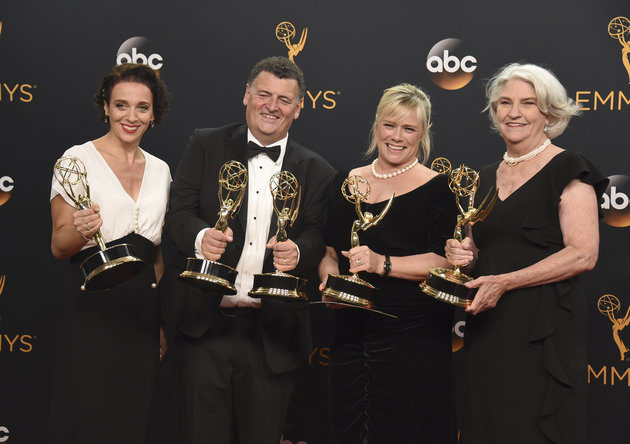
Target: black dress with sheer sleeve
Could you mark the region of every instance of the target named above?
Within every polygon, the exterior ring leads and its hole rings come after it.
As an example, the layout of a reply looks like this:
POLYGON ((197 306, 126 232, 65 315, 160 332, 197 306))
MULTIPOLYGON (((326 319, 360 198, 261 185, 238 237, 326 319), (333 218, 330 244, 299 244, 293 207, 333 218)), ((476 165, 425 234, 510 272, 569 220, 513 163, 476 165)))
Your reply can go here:
MULTIPOLYGON (((454 308, 421 293, 418 282, 360 272, 360 277, 381 290, 374 302, 379 309, 398 316, 394 319, 365 310, 350 308, 335 310, 335 330, 330 359, 330 376, 331 406, 334 442, 345 443, 450 444, 456 441, 451 380, 451 334, 454 308)), ((389 211, 378 225, 359 233, 361 245, 368 245, 375 253, 404 256, 433 252, 443 256, 445 240, 451 237, 456 218, 455 203, 444 176, 436 176, 425 184, 405 194, 396 197, 389 211)), ((340 189, 348 171, 337 174, 329 189, 326 216, 326 244, 334 248, 339 258, 340 274, 349 274, 348 260, 340 253, 350 248, 350 234, 352 223, 357 217, 354 206, 343 198, 340 189)), ((380 213, 386 202, 362 205, 363 210, 376 214, 380 213)))
MULTIPOLYGON (((563 281, 510 291, 503 295, 495 308, 467 318, 464 351, 464 400, 461 442, 465 444, 514 444, 559 443, 582 444, 586 442, 587 350, 587 317, 586 300, 576 277, 563 281)), ((480 254, 473 275, 478 276, 506 273, 527 267, 561 250, 564 246, 558 210, 563 190, 575 178, 594 187, 598 198, 604 192, 607 180, 588 159, 578 152, 563 151, 551 159, 537 174, 502 201, 498 199, 490 215, 482 222, 473 226, 473 237, 480 254)), ((481 200, 496 182, 498 162, 484 168, 479 175, 481 183, 476 199, 481 200)))

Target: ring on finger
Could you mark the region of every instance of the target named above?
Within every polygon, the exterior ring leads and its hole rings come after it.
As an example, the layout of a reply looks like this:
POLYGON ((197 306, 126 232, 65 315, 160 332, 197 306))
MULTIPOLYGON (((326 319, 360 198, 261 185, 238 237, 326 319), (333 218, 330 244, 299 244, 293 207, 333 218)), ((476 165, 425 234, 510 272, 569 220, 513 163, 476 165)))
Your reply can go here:
POLYGON ((283 265, 286 265, 287 263, 286 257, 283 261, 283 265))
POLYGON ((361 263, 360 259, 356 259, 355 261, 356 265, 360 265, 361 263))

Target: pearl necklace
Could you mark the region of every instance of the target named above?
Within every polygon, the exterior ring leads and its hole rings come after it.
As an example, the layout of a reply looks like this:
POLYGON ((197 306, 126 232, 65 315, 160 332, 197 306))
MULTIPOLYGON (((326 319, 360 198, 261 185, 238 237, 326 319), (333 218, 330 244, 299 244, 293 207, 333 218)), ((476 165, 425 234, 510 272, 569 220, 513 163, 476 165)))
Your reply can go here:
POLYGON ((512 157, 508 156, 508 152, 506 151, 503 158, 507 165, 514 166, 521 162, 527 161, 533 158, 539 154, 547 148, 551 143, 550 139, 547 138, 542 145, 535 149, 519 157, 512 157))
POLYGON ((414 161, 407 166, 392 173, 382 174, 377 173, 375 169, 375 165, 378 159, 374 159, 371 165, 371 169, 372 173, 376 178, 385 180, 404 173, 414 167, 418 163, 418 159, 415 157, 414 161))

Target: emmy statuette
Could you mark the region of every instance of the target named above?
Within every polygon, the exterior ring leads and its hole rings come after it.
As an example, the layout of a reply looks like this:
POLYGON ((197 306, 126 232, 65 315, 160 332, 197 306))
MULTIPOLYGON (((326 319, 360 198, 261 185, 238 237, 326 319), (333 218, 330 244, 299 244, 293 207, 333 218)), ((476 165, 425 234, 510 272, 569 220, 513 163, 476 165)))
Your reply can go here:
MULTIPOLYGON (((228 295, 236 295, 236 289, 234 285, 238 272, 233 268, 215 261, 191 257, 187 259, 187 268, 179 275, 179 279, 193 286, 202 290, 228 295)), ((224 233, 228 228, 228 219, 233 217, 238 211, 242 202, 248 179, 247 170, 243 164, 237 161, 230 161, 221 166, 219 173, 219 185, 218 196, 220 204, 219 217, 214 228, 224 233)))
MULTIPOLYGON (((455 195, 457 205, 459 212, 453 238, 461 242, 463 238, 463 229, 467 224, 472 225, 485 219, 491 211, 496 201, 498 194, 498 190, 493 192, 493 186, 476 209, 474 205, 474 198, 479 185, 479 174, 469 167, 462 165, 452 171, 450 163, 446 158, 438 158, 432 163, 431 168, 440 173, 449 175, 449 188, 455 195), (467 209, 462 208, 460 199, 467 198, 468 202, 467 209)), ((454 269, 435 267, 430 268, 430 274, 426 281, 420 285, 422 291, 426 294, 444 302, 465 308, 471 304, 474 296, 474 289, 468 289, 464 284, 473 279, 460 271, 460 267, 455 265, 454 269)))
MULTIPOLYGON (((99 251, 91 255, 80 264, 80 269, 83 275, 84 280, 80 290, 106 290, 122 284, 135 276, 144 269, 144 261, 136 256, 132 244, 120 244, 108 247, 99 229, 92 237, 99 247, 99 251)), ((67 196, 73 201, 77 209, 82 210, 90 208, 92 204, 90 197, 90 190, 85 165, 78 157, 63 157, 58 159, 54 167, 54 177, 62 187, 67 196)))
MULTIPOLYGON (((293 174, 287 171, 279 171, 270 178, 270 188, 273 199, 273 208, 277 218, 277 227, 276 238, 277 242, 288 241, 287 228, 292 226, 297 217, 301 198, 301 191, 297 180, 293 174)), ((308 300, 305 290, 307 280, 276 270, 272 273, 255 274, 253 288, 248 294, 253 297, 269 297, 287 300, 308 300)))
MULTIPOLYGON (((355 273, 351 275, 329 275, 322 294, 326 299, 323 303, 339 304, 368 310, 392 317, 397 317, 378 310, 373 304, 372 300, 378 289, 366 281, 361 279, 355 273)), ((362 212, 361 203, 365 201, 371 192, 371 187, 368 181, 361 176, 350 176, 342 184, 341 191, 346 200, 354 205, 358 218, 353 222, 350 239, 352 248, 359 246, 359 240, 358 231, 364 231, 378 224, 389 210, 396 194, 392 194, 381 213, 375 216, 369 212, 362 212)))

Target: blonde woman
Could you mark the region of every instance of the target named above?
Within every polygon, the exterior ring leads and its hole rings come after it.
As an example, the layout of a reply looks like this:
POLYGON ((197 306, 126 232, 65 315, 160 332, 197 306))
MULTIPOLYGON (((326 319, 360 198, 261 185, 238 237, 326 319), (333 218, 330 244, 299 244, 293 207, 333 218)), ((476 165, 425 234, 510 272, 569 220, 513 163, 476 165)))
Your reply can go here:
POLYGON ((455 205, 445 177, 434 172, 422 164, 430 154, 430 100, 422 90, 410 84, 401 84, 385 90, 378 106, 367 154, 377 154, 372 163, 337 175, 331 184, 327 203, 326 230, 327 252, 319 267, 322 288, 329 274, 355 273, 381 290, 374 302, 381 310, 396 315, 396 319, 353 308, 335 309, 335 332, 331 352, 330 370, 332 419, 334 443, 404 443, 447 444, 455 442, 451 389, 451 348, 452 308, 421 293, 417 284, 428 276, 430 266, 446 266, 443 247, 455 224, 455 205), (354 207, 346 202, 339 191, 342 183, 349 175, 360 175, 369 181, 372 191, 362 208, 374 214, 379 214, 393 192, 396 196, 390 209, 379 225, 359 233, 361 246, 349 249, 349 234, 356 215, 354 207))

